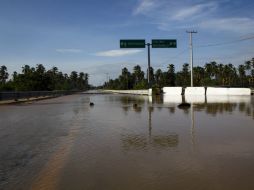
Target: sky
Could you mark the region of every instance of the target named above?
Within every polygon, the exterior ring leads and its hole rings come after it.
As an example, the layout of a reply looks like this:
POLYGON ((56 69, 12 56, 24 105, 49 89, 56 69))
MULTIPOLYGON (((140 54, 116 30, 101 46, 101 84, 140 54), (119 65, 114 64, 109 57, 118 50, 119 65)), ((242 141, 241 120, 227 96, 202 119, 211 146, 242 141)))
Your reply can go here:
POLYGON ((254 57, 254 17, 253 13, 254 5, 254 0, 150 0, 0 0, 0 65, 6 65, 11 76, 14 71, 21 72, 23 66, 27 64, 34 67, 38 64, 43 64, 48 70, 55 66, 61 71, 68 74, 73 71, 89 73, 89 84, 102 85, 109 78, 115 78, 120 74, 123 67, 127 67, 131 72, 135 65, 139 64, 145 72, 147 68, 147 48, 133 49, 120 49, 120 39, 145 39, 148 44, 153 39, 177 39, 177 48, 151 48, 151 66, 155 69, 166 71, 168 64, 174 64, 179 71, 184 63, 189 63, 189 34, 185 31, 190 30, 198 31, 193 36, 194 66, 202 66, 208 62, 214 61, 225 64, 231 63, 237 66, 254 57))

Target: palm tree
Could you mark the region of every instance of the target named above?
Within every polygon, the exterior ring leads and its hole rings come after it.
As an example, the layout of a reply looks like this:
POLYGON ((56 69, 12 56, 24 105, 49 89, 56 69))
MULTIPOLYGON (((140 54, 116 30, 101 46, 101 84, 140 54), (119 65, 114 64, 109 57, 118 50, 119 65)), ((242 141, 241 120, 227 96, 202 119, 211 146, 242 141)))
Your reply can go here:
POLYGON ((183 66, 182 70, 183 84, 185 86, 189 86, 190 84, 190 79, 189 68, 189 64, 185 63, 183 66))
POLYGON ((244 84, 244 80, 246 75, 245 70, 245 66, 243 65, 239 65, 238 67, 239 77, 241 82, 241 86, 245 85, 244 84))
POLYGON ((218 78, 217 76, 217 81, 219 85, 224 85, 225 78, 224 71, 224 65, 223 64, 219 64, 217 68, 217 72, 219 72, 217 74, 218 78))
POLYGON ((175 79, 176 81, 175 66, 173 64, 169 64, 167 68, 168 68, 167 75, 168 73, 168 77, 166 78, 168 78, 168 82, 170 86, 175 86, 175 81, 176 83, 175 79))
POLYGON ((36 72, 41 75, 43 75, 44 74, 46 69, 45 68, 42 64, 38 64, 36 68, 36 72))
POLYGON ((197 86, 201 86, 203 85, 203 81, 202 81, 205 77, 205 69, 199 66, 193 68, 194 74, 194 85, 197 86))
POLYGON ((31 69, 29 65, 26 65, 22 67, 22 73, 26 75, 27 74, 31 73, 31 69))
POLYGON ((162 79, 163 81, 163 73, 161 69, 158 69, 155 74, 155 81, 158 86, 162 86, 163 84, 161 83, 163 83, 162 79))
POLYGON ((18 74, 15 70, 12 75, 13 77, 13 81, 15 81, 18 75, 18 74))
POLYGON ((134 83, 135 85, 141 82, 144 78, 144 72, 142 71, 140 66, 138 65, 136 65, 133 69, 133 75, 134 83))
POLYGON ((213 71, 212 66, 210 63, 206 63, 205 65, 205 69, 206 75, 207 75, 209 79, 211 79, 212 73, 212 69, 213 71))
POLYGON ((7 67, 3 65, 3 66, 0 67, 0 81, 3 85, 5 83, 9 76, 8 72, 7 71, 7 67))
POLYGON ((214 85, 217 81, 218 75, 218 66, 216 62, 214 60, 213 62, 207 63, 206 63, 204 67, 205 73, 205 77, 206 79, 205 78, 206 83, 210 85, 214 85))
POLYGON ((53 68, 51 69, 54 75, 56 75, 58 72, 58 68, 54 66, 55 67, 51 67, 53 68))
POLYGON ((122 87, 121 88, 125 89, 129 89, 129 83, 130 77, 130 73, 126 67, 125 66, 122 70, 122 75, 120 77, 121 85, 122 87))

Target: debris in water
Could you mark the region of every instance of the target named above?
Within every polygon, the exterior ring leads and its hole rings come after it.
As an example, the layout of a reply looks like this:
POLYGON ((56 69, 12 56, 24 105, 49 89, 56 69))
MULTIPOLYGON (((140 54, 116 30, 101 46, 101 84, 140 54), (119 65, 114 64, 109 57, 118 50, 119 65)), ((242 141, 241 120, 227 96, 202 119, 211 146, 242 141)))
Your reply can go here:
POLYGON ((188 103, 182 103, 177 106, 179 109, 189 109, 191 105, 188 103))

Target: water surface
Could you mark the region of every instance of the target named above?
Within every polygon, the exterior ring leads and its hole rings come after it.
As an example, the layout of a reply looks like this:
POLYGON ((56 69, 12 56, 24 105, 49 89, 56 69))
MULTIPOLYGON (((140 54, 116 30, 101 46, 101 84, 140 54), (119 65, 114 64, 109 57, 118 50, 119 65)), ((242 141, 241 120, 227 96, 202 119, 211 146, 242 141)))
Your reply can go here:
POLYGON ((254 189, 253 173, 254 169, 254 98, 249 96, 230 97, 226 96, 214 97, 174 97, 170 96, 158 97, 115 95, 74 95, 27 104, 0 107, 1 135, 0 163, 1 169, 1 184, 4 189, 97 189, 111 190, 118 189, 124 190, 143 189, 149 190, 172 189, 254 189), (180 109, 176 106, 183 101, 189 102, 193 105, 188 109, 180 109), (90 101, 94 102, 94 107, 89 106, 90 101))

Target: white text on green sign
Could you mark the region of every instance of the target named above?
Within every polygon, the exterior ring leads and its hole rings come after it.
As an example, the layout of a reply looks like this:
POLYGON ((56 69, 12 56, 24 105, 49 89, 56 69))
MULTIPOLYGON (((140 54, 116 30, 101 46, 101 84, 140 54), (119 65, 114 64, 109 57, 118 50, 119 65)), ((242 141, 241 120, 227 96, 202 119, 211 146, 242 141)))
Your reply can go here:
POLYGON ((153 39, 152 42, 152 48, 175 48, 177 47, 177 43, 176 39, 153 39))
POLYGON ((145 48, 145 40, 141 39, 136 39, 138 40, 120 40, 120 48, 145 48))

